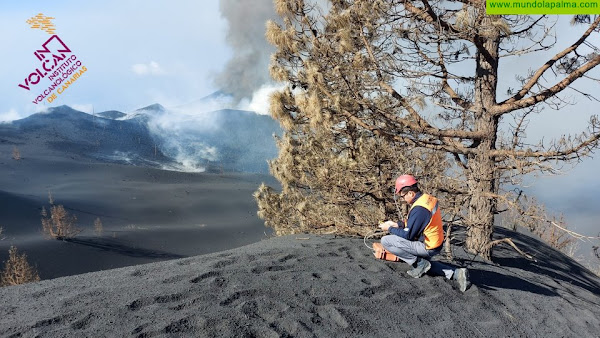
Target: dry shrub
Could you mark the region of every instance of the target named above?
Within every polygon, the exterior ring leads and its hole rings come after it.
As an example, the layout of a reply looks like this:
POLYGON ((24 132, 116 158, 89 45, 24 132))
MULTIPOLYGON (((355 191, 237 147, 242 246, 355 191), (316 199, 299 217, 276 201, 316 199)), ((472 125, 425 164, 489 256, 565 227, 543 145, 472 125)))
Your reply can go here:
POLYGON ((576 239, 563 230, 562 230, 553 224, 557 224, 567 230, 567 225, 562 216, 560 218, 552 221, 542 223, 532 230, 541 238, 541 239, 552 247, 566 254, 571 257, 574 257, 576 249, 576 239))
POLYGON ((50 209, 50 213, 49 217, 45 208, 42 209, 42 219, 41 219, 43 231, 46 235, 54 239, 58 239, 59 240, 72 238, 79 234, 82 230, 76 226, 77 219, 75 215, 70 215, 62 205, 53 205, 50 209))
POLYGON ((543 241, 552 247, 572 257, 574 256, 576 249, 577 236, 581 236, 569 230, 567 225, 562 215, 555 216, 546 210, 545 206, 534 198, 526 195, 521 191, 518 196, 514 198, 514 202, 507 202, 506 207, 509 212, 507 217, 515 226, 521 226, 528 229, 533 233, 540 237, 543 241))
POLYGON ((15 160, 19 160, 21 159, 21 155, 19 149, 15 146, 13 149, 12 158, 15 160))
POLYGON ((28 264, 26 254, 19 255, 15 246, 11 246, 9 250, 9 257, 4 265, 4 269, 0 275, 0 286, 10 286, 39 281, 40 279, 39 275, 35 268, 28 264))
POLYGON ((102 235, 103 231, 103 225, 100 219, 101 218, 96 218, 96 219, 94 222, 94 230, 97 235, 102 235))

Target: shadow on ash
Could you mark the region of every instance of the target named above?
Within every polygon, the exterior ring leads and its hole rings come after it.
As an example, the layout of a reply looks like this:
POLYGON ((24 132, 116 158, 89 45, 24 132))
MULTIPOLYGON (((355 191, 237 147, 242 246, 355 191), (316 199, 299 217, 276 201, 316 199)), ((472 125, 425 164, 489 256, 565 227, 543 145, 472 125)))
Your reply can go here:
POLYGON ((485 262, 454 246, 454 265, 469 268, 472 285, 466 292, 460 292, 455 283, 442 277, 424 276, 416 280, 406 274, 408 267, 405 263, 376 260, 360 239, 307 235, 277 237, 232 250, 205 255, 67 277, 0 289, 0 337, 104 336, 109 337, 197 336, 204 337, 225 336, 288 337, 292 336, 399 337, 428 335, 481 337, 498 336, 556 337, 573 336, 593 337, 600 332, 600 279, 567 256, 528 236, 497 228, 496 236, 511 236, 516 244, 535 257, 536 262, 525 259, 509 247, 497 246, 494 262, 485 262))

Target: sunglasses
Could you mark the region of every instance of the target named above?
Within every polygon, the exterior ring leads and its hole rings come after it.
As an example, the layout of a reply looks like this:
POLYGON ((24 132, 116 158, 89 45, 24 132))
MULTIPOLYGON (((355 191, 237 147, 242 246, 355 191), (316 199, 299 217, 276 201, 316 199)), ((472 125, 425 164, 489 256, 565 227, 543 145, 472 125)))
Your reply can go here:
POLYGON ((393 190, 393 194, 394 200, 395 201, 397 200, 397 196, 399 196, 403 199, 410 191, 408 191, 403 194, 402 193, 398 194, 395 193, 395 190, 393 190))

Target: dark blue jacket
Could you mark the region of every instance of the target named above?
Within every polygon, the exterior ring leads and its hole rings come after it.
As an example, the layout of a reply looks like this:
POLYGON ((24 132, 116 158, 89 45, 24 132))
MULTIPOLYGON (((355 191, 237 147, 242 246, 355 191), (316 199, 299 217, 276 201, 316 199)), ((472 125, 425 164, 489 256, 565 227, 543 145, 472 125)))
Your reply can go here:
MULTIPOLYGON (((404 229, 400 223, 398 228, 394 227, 389 227, 389 232, 393 234, 401 237, 411 241, 423 241, 423 232, 426 227, 429 223, 431 219, 432 215, 430 211, 425 208, 420 206, 417 206, 411 209, 408 216, 407 225, 404 229)), ((424 194, 420 191, 413 200, 413 203, 424 194)))

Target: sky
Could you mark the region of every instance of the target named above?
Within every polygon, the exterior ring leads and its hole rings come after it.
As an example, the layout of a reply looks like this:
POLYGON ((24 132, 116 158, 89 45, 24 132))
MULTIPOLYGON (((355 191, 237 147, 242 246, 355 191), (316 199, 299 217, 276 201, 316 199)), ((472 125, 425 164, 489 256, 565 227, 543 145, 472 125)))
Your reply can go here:
MULTIPOLYGON (((267 95, 274 84, 269 81, 267 67, 272 48, 264 40, 264 20, 274 16, 270 0, 177 0, 169 1, 147 0, 58 1, 52 2, 35 0, 23 2, 3 1, 0 5, 0 42, 3 51, 0 66, 0 121, 8 121, 24 117, 48 107, 65 104, 85 112, 113 110, 128 112, 155 103, 168 107, 176 107, 193 102, 224 87, 234 88, 237 107, 266 113, 267 95), (88 70, 50 104, 45 99, 38 105, 31 103, 49 82, 44 79, 29 91, 18 86, 41 64, 33 54, 50 35, 39 29, 32 29, 26 21, 40 12, 52 18, 58 35, 88 70)), ((600 159, 589 159, 560 176, 536 178, 528 181, 529 189, 554 212, 564 213, 571 227, 587 235, 596 235, 600 230, 595 221, 595 206, 600 197, 600 184, 596 174, 600 159)), ((549 110, 531 118, 527 139, 533 143, 542 138, 547 139, 566 133, 577 133, 583 131, 590 116, 599 112, 600 103, 581 98, 571 91, 567 94, 579 103, 557 111, 549 110)), ((558 23, 559 38, 556 48, 543 55, 524 55, 503 60, 500 65, 501 91, 514 86, 514 76, 540 65, 560 49, 575 41, 584 29, 570 26, 564 16, 558 23)), ((598 93, 598 83, 579 81, 575 85, 579 89, 598 93)), ((600 45, 597 37, 592 43, 600 45)), ((598 79, 599 69, 593 73, 598 79)))
POLYGON ((67 105, 89 111, 92 105, 95 111, 117 110, 126 112, 155 103, 170 107, 188 103, 210 94, 218 89, 215 80, 233 54, 231 46, 227 41, 228 22, 221 14, 218 1, 140 1, 134 0, 118 1, 110 0, 81 2, 68 0, 56 2, 31 1, 18 3, 14 2, 3 2, 0 6, 0 41, 5 52, 0 65, 2 99, 0 103, 0 119, 16 116, 24 117, 46 106, 67 105), (34 89, 27 91, 17 86, 41 64, 33 54, 50 35, 42 30, 31 28, 25 21, 39 13, 53 18, 56 33, 73 52, 87 69, 80 79, 66 90, 52 103, 45 102, 36 105, 31 102, 43 89, 46 78, 34 89))

